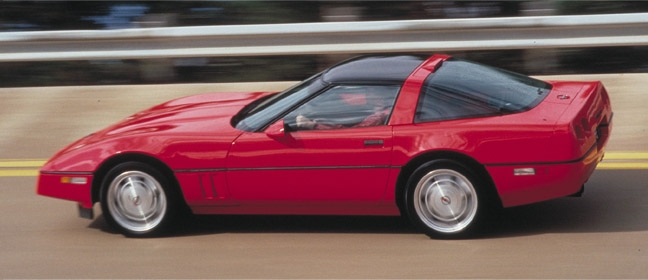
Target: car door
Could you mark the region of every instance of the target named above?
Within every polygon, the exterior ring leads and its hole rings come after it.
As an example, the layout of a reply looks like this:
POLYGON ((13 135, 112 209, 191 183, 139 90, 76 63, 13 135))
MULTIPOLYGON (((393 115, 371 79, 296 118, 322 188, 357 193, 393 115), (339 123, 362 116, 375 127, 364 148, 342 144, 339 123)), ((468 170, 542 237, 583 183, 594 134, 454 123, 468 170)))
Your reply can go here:
POLYGON ((399 89, 395 87, 339 86, 330 89, 291 112, 263 132, 245 132, 233 143, 227 159, 227 179, 232 198, 242 206, 254 209, 263 209, 269 213, 279 213, 361 214, 382 202, 391 170, 392 138, 392 127, 387 125, 387 119, 379 123, 366 124, 366 120, 376 108, 370 109, 370 96, 361 92, 372 89, 376 95, 385 97, 383 111, 390 111, 399 89), (309 120, 326 119, 326 126, 304 128, 299 126, 297 119, 305 113, 309 120))

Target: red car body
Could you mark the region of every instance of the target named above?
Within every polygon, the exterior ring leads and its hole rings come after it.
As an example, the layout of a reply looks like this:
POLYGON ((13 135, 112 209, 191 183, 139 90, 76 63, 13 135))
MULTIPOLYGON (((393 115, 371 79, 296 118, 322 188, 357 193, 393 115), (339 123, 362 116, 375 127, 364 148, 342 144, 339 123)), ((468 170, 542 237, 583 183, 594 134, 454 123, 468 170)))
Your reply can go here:
MULTIPOLYGON (((38 194, 75 201, 86 216, 95 203, 101 201, 101 189, 111 168, 119 163, 130 161, 147 163, 168 176, 179 191, 180 201, 196 214, 315 214, 338 215, 401 215, 406 207, 404 189, 417 166, 434 159, 451 159, 471 168, 485 184, 493 187, 496 197, 492 198, 498 206, 508 207, 532 203, 579 193, 601 159, 611 130, 612 109, 606 90, 600 82, 574 82, 550 81, 546 91, 532 107, 510 113, 482 116, 468 116, 428 122, 416 120, 425 81, 452 59, 448 56, 437 55, 418 61, 419 65, 407 73, 403 81, 388 81, 400 87, 390 116, 385 125, 370 127, 323 130, 289 130, 282 115, 271 120, 259 129, 248 130, 237 128, 234 118, 254 102, 273 97, 274 93, 220 93, 192 96, 167 102, 136 114, 116 124, 73 143, 53 156, 41 169, 37 189, 38 194)), ((355 60, 330 69, 331 84, 344 83, 360 84, 367 80, 360 75, 356 80, 343 73, 337 79, 331 73, 359 61, 355 60)))

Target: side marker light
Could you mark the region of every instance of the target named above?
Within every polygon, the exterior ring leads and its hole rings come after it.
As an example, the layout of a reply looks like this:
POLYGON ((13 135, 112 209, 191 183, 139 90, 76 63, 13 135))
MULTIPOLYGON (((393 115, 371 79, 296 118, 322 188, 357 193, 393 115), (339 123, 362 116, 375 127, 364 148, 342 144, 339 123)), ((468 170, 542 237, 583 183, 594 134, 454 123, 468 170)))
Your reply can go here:
POLYGON ((535 168, 517 168, 513 170, 515 176, 524 176, 535 175, 536 173, 535 168))
POLYGON ((87 184, 87 178, 81 177, 61 177, 60 181, 61 183, 70 184, 82 185, 87 184))

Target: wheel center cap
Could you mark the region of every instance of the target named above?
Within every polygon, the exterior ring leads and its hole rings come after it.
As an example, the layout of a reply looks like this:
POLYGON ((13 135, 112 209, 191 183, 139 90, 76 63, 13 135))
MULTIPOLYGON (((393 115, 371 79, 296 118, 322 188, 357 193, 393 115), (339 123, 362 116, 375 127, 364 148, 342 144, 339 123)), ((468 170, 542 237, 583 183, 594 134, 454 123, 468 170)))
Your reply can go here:
POLYGON ((446 196, 442 196, 444 197, 441 197, 441 201, 443 205, 447 205, 451 204, 451 200, 450 197, 446 196))
POLYGON ((131 196, 131 202, 134 204, 132 205, 139 206, 141 204, 141 200, 139 196, 133 196, 132 198, 131 196))

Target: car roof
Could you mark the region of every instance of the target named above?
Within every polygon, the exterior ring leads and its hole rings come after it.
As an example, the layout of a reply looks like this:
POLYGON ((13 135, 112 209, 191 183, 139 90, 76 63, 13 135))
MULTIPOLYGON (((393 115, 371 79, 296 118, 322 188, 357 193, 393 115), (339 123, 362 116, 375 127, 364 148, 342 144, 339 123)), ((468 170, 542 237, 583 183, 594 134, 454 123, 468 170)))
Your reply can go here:
POLYGON ((358 57, 345 61, 330 68, 324 71, 322 78, 327 83, 387 83, 403 83, 416 68, 425 61, 425 57, 410 55, 394 55, 390 56, 364 56, 358 57))

